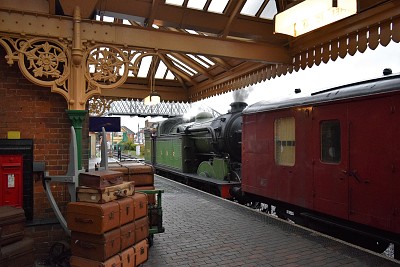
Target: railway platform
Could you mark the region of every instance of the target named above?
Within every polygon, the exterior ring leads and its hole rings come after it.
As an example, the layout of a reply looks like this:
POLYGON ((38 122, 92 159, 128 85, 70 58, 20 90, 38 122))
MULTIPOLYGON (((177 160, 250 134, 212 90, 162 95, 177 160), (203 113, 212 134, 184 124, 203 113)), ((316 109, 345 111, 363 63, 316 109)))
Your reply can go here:
POLYGON ((182 266, 244 266, 248 267, 253 266, 357 266, 399 266, 399 262, 313 231, 300 227, 238 204, 210 195, 187 186, 156 175, 155 184, 157 189, 164 189, 163 200, 163 224, 165 228, 165 233, 154 235, 154 245, 150 248, 148 261, 142 265, 145 267, 182 266))

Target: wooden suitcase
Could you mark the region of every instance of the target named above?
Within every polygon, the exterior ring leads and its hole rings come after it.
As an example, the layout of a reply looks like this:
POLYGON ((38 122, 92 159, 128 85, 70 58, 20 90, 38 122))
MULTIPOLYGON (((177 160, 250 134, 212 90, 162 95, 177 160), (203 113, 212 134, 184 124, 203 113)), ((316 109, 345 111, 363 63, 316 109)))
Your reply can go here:
POLYGON ((123 225, 130 222, 134 221, 134 203, 133 198, 129 197, 125 197, 127 198, 123 198, 115 201, 119 204, 120 212, 120 225, 123 225))
POLYGON ((147 216, 148 210, 148 201, 147 194, 140 192, 135 192, 135 194, 130 198, 133 198, 135 210, 134 214, 134 218, 135 220, 141 218, 145 216, 147 216))
POLYGON ((131 247, 125 250, 120 253, 119 254, 121 259, 122 267, 135 267, 135 252, 133 247, 131 247))
POLYGON ((77 201, 96 203, 106 203, 123 197, 130 196, 134 194, 134 182, 123 182, 117 185, 100 188, 94 188, 83 186, 77 187, 76 192, 77 197, 77 201))
POLYGON ((135 243, 135 230, 136 230, 134 221, 125 225, 121 226, 120 230, 121 246, 121 250, 123 250, 131 246, 135 243))
POLYGON ((3 246, 23 239, 24 235, 24 228, 25 216, 23 208, 19 208, 8 206, 0 206, 0 226, 1 230, 0 241, 0 245, 3 246))
POLYGON ((121 184, 123 181, 123 174, 120 172, 108 170, 103 170, 99 171, 94 171, 82 173, 79 174, 79 186, 85 186, 93 188, 104 188, 110 186, 121 184))
POLYGON ((34 241, 31 237, 26 237, 19 241, 14 242, 2 247, 1 249, 0 266, 3 267, 30 267, 34 266, 34 241))
POLYGON ((124 167, 127 167, 129 171, 128 172, 128 181, 135 181, 135 184, 139 186, 153 185, 154 183, 154 170, 153 166, 142 163, 135 163, 132 162, 128 163, 124 163, 124 167))
POLYGON ((135 221, 135 243, 137 243, 145 239, 149 236, 149 220, 147 216, 146 216, 135 221))
POLYGON ((89 234, 80 232, 72 231, 71 234, 71 251, 72 255, 81 257, 93 260, 102 262, 113 256, 117 254, 121 251, 121 246, 120 229, 118 228, 100 235, 94 234, 89 234))
POLYGON ((108 166, 110 170, 119 171, 123 173, 123 179, 126 181, 134 181, 137 186, 153 185, 154 183, 154 170, 153 166, 147 164, 134 162, 125 162, 121 163, 118 163, 118 165, 113 164, 112 166, 108 165, 108 166))
POLYGON ((148 243, 147 239, 145 239, 134 245, 135 255, 135 262, 136 266, 137 266, 147 261, 148 259, 148 243))
MULTIPOLYGON (((156 203, 156 194, 147 194, 148 198, 148 204, 151 205, 155 205, 156 203)), ((135 191, 146 190, 155 190, 155 187, 153 186, 135 186, 135 191)))
POLYGON ((74 255, 70 257, 70 267, 122 267, 120 255, 116 255, 107 260, 103 262, 96 261, 81 257, 75 256, 74 255))
POLYGON ((97 234, 101 234, 108 231, 120 226, 120 222, 119 205, 117 202, 110 202, 102 204, 83 202, 71 202, 67 204, 67 222, 68 228, 72 231, 77 231, 86 233, 97 234))

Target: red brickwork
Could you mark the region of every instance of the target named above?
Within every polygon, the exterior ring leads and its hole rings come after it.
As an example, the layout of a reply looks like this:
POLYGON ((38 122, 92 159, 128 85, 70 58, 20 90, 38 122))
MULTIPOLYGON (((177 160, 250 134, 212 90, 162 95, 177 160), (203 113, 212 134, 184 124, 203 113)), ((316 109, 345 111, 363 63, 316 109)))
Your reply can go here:
MULTIPOLYGON (((66 112, 67 106, 66 100, 59 94, 55 93, 51 93, 50 88, 41 87, 32 83, 23 76, 16 61, 11 67, 6 63, 5 56, 5 51, 0 45, 0 138, 7 138, 7 131, 20 131, 21 139, 33 139, 34 145, 34 161, 45 162, 46 168, 50 175, 66 175, 69 157, 70 129, 71 123, 66 112)), ((56 221, 55 216, 51 208, 43 188, 40 176, 34 174, 34 201, 33 220, 32 225, 44 221, 56 221)), ((61 236, 59 226, 35 226, 27 232, 33 233, 37 247, 47 248, 61 236), (57 227, 57 231, 53 231, 53 227, 57 227)), ((66 203, 70 201, 70 197, 67 188, 64 184, 55 184, 52 189, 53 194, 61 210, 65 211, 66 203)), ((83 160, 83 165, 87 167, 88 151, 88 126, 88 119, 87 118, 83 131, 83 160)))

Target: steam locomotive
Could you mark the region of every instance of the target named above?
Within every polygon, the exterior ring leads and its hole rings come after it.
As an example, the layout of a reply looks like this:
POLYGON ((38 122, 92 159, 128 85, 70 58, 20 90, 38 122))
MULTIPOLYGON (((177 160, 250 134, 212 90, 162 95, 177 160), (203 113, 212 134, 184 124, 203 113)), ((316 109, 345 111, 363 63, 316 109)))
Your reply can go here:
POLYGON ((147 131, 145 135, 145 160, 153 165, 157 171, 165 176, 169 176, 173 175, 175 179, 184 183, 209 192, 224 198, 232 198, 231 193, 233 187, 240 187, 242 120, 242 111, 248 105, 243 102, 235 102, 231 104, 231 109, 228 113, 215 118, 208 112, 201 112, 193 118, 187 119, 182 116, 168 119, 160 123, 155 131, 147 131))
POLYGON ((378 252, 385 250, 390 243, 394 244, 395 259, 400 257, 400 75, 389 74, 382 77, 337 87, 315 93, 308 97, 293 99, 276 103, 262 101, 247 107, 244 102, 233 103, 231 111, 217 118, 212 118, 203 112, 192 121, 185 121, 181 118, 175 118, 165 121, 146 140, 146 160, 151 162, 164 175, 171 172, 180 176, 181 181, 216 194, 225 198, 233 198, 243 203, 262 204, 270 213, 273 206, 279 218, 290 219, 299 224, 322 231, 378 252))

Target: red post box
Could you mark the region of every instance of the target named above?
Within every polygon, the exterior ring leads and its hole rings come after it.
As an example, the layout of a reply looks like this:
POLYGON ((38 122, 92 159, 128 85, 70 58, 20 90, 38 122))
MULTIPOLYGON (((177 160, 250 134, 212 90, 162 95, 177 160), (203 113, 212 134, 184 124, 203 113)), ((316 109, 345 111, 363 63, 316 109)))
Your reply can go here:
POLYGON ((0 155, 0 175, 1 179, 0 188, 0 206, 7 205, 9 206, 22 207, 23 203, 23 155, 0 155))

